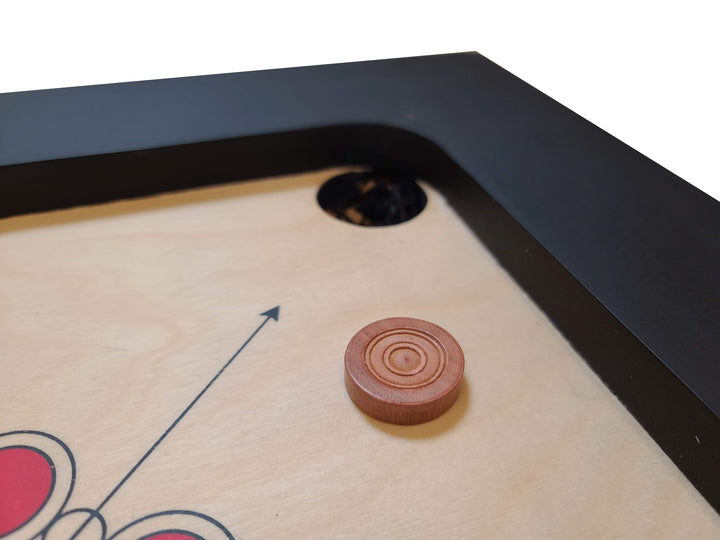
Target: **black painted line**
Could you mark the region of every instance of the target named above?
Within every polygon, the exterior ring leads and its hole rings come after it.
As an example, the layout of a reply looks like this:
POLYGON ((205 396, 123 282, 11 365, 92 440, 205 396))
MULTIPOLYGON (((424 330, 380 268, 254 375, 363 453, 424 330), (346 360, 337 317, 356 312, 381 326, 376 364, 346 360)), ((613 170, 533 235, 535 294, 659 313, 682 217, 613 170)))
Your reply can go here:
MULTIPOLYGON (((95 512, 99 512, 147 459, 201 398, 213 384, 222 374, 260 331, 271 318, 278 322, 280 305, 260 314, 266 317, 250 336, 206 385, 149 449, 112 490, 98 506, 95 512)), ((85 527, 89 523, 90 518, 77 530, 70 540, 75 540, 78 535, 85 527)))

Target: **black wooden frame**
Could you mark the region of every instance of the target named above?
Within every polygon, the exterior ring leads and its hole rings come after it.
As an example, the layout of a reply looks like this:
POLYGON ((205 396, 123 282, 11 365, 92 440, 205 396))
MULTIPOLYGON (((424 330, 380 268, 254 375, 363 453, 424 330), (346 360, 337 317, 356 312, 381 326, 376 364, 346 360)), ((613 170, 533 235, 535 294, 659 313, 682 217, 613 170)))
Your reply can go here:
POLYGON ((720 273, 720 204, 698 190, 476 53, 437 56, 18 93, 0 95, 0 217, 343 164, 358 164, 421 175, 446 194, 460 214, 716 510, 720 510, 720 273))

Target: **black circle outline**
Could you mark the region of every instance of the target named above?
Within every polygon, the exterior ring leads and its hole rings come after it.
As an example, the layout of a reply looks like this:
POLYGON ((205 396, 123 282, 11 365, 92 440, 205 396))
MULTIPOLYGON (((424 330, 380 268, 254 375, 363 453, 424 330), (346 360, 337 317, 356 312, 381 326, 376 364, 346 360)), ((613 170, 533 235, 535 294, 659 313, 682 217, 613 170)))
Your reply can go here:
MULTIPOLYGON (((48 433, 35 430, 17 430, 8 432, 0 433, 0 438, 5 436, 26 434, 44 437, 58 444, 66 454, 70 462, 71 474, 70 483, 67 494, 57 512, 48 522, 33 538, 45 538, 53 525, 61 518, 72 514, 81 512, 88 513, 91 517, 95 517, 100 521, 102 530, 102 540, 111 540, 134 525, 153 518, 165 515, 189 515, 203 519, 216 527, 226 536, 227 540, 236 540, 229 530, 217 520, 203 513, 186 510, 171 510, 159 512, 142 517, 121 528, 110 537, 106 538, 107 530, 107 525, 102 515, 97 510, 88 508, 79 508, 63 512, 73 492, 76 479, 76 462, 73 454, 69 447, 59 438, 48 433)), ((26 448, 40 453, 51 465, 53 480, 48 497, 41 507, 33 516, 20 526, 0 538, 7 536, 31 524, 50 498, 55 488, 56 470, 53 460, 44 452, 36 447, 28 445, 14 444, 3 448, 12 448, 17 447, 26 448)), ((191 532, 178 529, 163 529, 155 534, 176 531, 193 536, 198 536, 191 532)))
MULTIPOLYGON (((58 516, 62 513, 72 494, 76 478, 76 464, 74 456, 67 445, 60 439, 50 434, 44 432, 33 430, 19 430, 15 431, 0 433, 0 438, 6 436, 23 434, 36 435, 47 438, 58 444, 63 450, 69 458, 71 469, 71 477, 67 495, 54 516, 49 521, 47 525, 38 532, 36 536, 44 536, 49 527, 57 520, 58 516)), ((27 526, 32 523, 37 516, 37 512, 32 518, 24 523, 22 527, 27 526)), ((20 527, 3 536, 7 536, 12 533, 18 531, 20 527)), ((53 474, 55 479, 55 468, 53 462, 53 474)), ((34 447, 30 447, 41 452, 43 452, 34 447)))
POLYGON ((201 536, 189 531, 181 529, 165 529, 154 532, 152 532, 142 537, 137 540, 145 540, 161 534, 182 534, 190 537, 195 540, 204 540, 201 536))
MULTIPOLYGON (((228 540, 236 540, 229 531, 229 530, 218 521, 211 517, 199 512, 184 510, 170 510, 159 512, 142 517, 121 528, 106 540, 112 540, 131 527, 144 521, 157 517, 165 515, 189 515, 201 518, 209 522, 214 525, 226 536, 228 540)), ((163 532, 168 529, 162 529, 163 532)))
POLYGON ((54 517, 45 529, 38 534, 45 540, 53 525, 58 522, 63 518, 72 514, 83 512, 90 515, 90 519, 86 520, 88 524, 92 518, 97 518, 101 525, 101 540, 105 540, 107 532, 107 525, 102 515, 97 510, 88 508, 78 508, 62 513, 60 513, 54 517))

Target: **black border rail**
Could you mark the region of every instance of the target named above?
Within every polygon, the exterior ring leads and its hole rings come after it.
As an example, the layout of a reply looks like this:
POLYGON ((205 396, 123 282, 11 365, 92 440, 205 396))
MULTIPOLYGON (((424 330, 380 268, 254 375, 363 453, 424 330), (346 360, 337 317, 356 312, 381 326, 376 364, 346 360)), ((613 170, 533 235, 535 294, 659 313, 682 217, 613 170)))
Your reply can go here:
POLYGON ((419 174, 445 193, 456 209, 716 510, 720 507, 720 204, 655 163, 477 53, 446 55, 16 93, 0 95, 0 216, 9 216, 334 165, 355 164, 419 174))

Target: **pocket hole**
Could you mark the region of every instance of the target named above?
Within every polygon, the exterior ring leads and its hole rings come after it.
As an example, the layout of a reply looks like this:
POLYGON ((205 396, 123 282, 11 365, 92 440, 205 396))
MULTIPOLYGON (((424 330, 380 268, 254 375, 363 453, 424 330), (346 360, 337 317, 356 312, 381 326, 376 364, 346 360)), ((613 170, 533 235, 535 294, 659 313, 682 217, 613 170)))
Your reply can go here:
POLYGON ((347 173, 330 178, 320 188, 317 195, 317 201, 323 210, 337 219, 362 226, 388 226, 405 222, 417 216, 427 205, 427 196, 412 176, 380 173, 376 171, 347 173))

